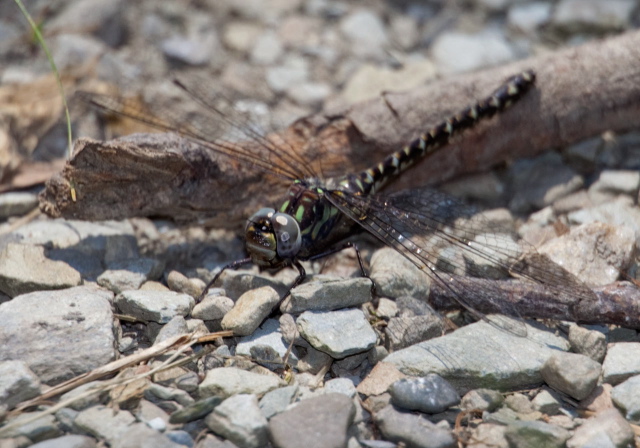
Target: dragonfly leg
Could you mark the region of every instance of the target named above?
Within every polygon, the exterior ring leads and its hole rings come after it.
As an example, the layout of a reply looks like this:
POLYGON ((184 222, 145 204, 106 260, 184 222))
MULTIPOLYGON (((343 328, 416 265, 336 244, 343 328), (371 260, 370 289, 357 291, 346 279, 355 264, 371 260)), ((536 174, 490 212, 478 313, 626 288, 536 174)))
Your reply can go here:
POLYGON ((224 271, 228 269, 232 269, 234 270, 244 265, 252 262, 252 259, 248 257, 244 259, 234 261, 224 266, 205 287, 200 295, 196 300, 196 304, 202 301, 210 288, 214 285, 224 271))

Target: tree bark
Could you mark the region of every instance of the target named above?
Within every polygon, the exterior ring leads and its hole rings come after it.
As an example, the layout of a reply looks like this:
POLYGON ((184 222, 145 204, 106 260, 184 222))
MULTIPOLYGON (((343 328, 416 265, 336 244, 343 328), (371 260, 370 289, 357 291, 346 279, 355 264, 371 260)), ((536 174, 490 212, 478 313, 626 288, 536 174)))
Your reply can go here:
MULTIPOLYGON (((400 178, 393 188, 409 188, 442 182, 462 174, 480 171, 511 159, 534 156, 548 149, 560 147, 609 131, 624 132, 639 127, 640 110, 640 32, 631 32, 620 36, 487 70, 435 82, 409 92, 393 93, 337 111, 330 111, 299 120, 281 134, 291 148, 319 172, 326 174, 345 173, 372 165, 394 150, 398 149, 434 124, 490 93, 507 77, 530 67, 537 72, 537 86, 512 108, 466 133, 454 143, 426 159, 400 178)), ((256 208, 277 205, 284 192, 278 179, 266 180, 269 176, 189 142, 171 137, 163 142, 157 137, 138 135, 134 139, 100 142, 81 139, 77 141, 74 155, 61 173, 50 180, 41 196, 41 209, 50 216, 90 220, 115 219, 137 216, 168 216, 180 221, 209 218, 212 225, 234 228, 256 208)))

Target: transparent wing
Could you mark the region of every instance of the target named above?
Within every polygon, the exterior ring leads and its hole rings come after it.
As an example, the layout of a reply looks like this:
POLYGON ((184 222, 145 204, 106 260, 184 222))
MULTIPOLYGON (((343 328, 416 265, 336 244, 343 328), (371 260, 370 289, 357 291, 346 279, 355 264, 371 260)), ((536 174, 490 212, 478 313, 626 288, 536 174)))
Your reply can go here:
POLYGON ((593 292, 558 265, 538 253, 528 244, 515 241, 509 229, 496 229, 495 225, 467 205, 449 196, 431 189, 421 189, 390 196, 358 196, 340 191, 331 191, 327 197, 338 208, 383 242, 398 251, 416 266, 428 274, 439 289, 477 317, 516 335, 526 336, 526 329, 515 304, 520 299, 509 293, 514 288, 504 288, 513 282, 505 281, 510 277, 519 277, 542 285, 553 293, 578 299, 593 296, 593 292), (516 317, 516 321, 495 315, 488 316, 480 310, 516 317), (490 279, 477 282, 465 281, 468 276, 490 279))

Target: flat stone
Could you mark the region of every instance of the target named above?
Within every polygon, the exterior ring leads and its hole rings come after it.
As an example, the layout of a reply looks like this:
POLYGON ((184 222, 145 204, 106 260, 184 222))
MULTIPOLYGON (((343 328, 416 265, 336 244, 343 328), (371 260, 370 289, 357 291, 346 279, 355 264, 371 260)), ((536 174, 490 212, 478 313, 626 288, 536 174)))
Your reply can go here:
POLYGON ((163 341, 179 335, 188 334, 189 332, 186 321, 183 316, 174 316, 169 322, 162 326, 158 334, 154 340, 154 344, 156 344, 163 341))
POLYGON ((214 396, 227 397, 239 394, 252 394, 260 396, 272 390, 286 385, 286 383, 278 377, 274 375, 264 375, 247 371, 233 367, 223 367, 208 371, 204 379, 199 386, 199 390, 200 396, 205 397, 214 396))
POLYGON ((186 392, 176 388, 163 386, 156 383, 151 383, 144 391, 144 397, 152 401, 164 400, 167 401, 175 401, 183 406, 191 406, 196 401, 186 392))
POLYGON ((144 423, 133 423, 125 429, 111 445, 114 448, 132 448, 143 447, 166 448, 182 448, 183 445, 173 442, 165 435, 144 423))
POLYGON ((342 394, 350 398, 355 397, 356 393, 356 388, 354 383, 352 379, 348 378, 339 378, 341 377, 331 379, 325 382, 324 387, 325 393, 337 393, 342 394))
MULTIPOLYGON (((252 348, 259 346, 267 346, 272 348, 277 354, 281 363, 289 350, 289 344, 285 343, 282 337, 279 320, 269 319, 251 335, 239 338, 236 348, 236 355, 240 355, 253 356, 252 348)), ((293 349, 289 354, 287 361, 291 366, 296 366, 298 361, 297 357, 293 349)))
POLYGON ((294 407, 271 418, 269 422, 269 429, 272 442, 276 448, 338 448, 345 447, 347 443, 347 430, 354 420, 356 412, 353 400, 341 394, 325 394, 301 401, 294 407))
POLYGON ((542 446, 552 448, 563 448, 571 433, 565 429, 540 421, 519 421, 508 425, 504 434, 505 437, 511 446, 542 446))
POLYGON ((619 199, 614 201, 609 201, 606 203, 592 207, 578 210, 569 214, 568 219, 570 224, 577 225, 597 222, 611 225, 617 227, 623 226, 632 229, 636 237, 636 245, 640 244, 640 209, 630 200, 619 199))
POLYGON ((51 260, 47 258, 43 247, 24 244, 9 243, 0 254, 0 291, 11 297, 15 297, 19 295, 36 291, 62 289, 80 285, 82 281, 81 274, 64 262, 51 260))
POLYGON ((118 294, 115 299, 115 304, 121 312, 142 320, 155 322, 163 324, 169 322, 174 316, 187 316, 195 305, 195 301, 192 297, 185 294, 176 293, 172 291, 150 291, 130 290, 118 294))
POLYGON ((296 384, 291 386, 278 388, 266 393, 259 402, 259 406, 265 418, 269 419, 275 415, 286 410, 291 403, 298 392, 299 387, 296 384))
POLYGON ((81 385, 61 395, 60 400, 64 402, 71 399, 75 400, 67 406, 74 410, 79 411, 95 405, 99 404, 104 397, 106 393, 96 393, 80 398, 81 396, 86 394, 90 389, 98 388, 103 384, 99 381, 92 381, 81 385))
POLYGON ((297 325, 302 336, 315 348, 328 354, 337 360, 351 355, 367 351, 375 345, 377 336, 365 318, 364 313, 357 309, 349 309, 340 311, 322 312, 306 311, 297 318, 297 325))
POLYGON ((239 394, 226 399, 211 412, 205 419, 206 425, 213 431, 229 440, 242 448, 260 448, 265 446, 268 442, 268 435, 267 420, 262 414, 258 405, 258 401, 256 395, 244 394, 239 394))
POLYGON ((389 388, 389 392, 392 398, 392 403, 398 408, 432 414, 443 412, 450 407, 460 403, 460 397, 454 388, 440 376, 435 374, 431 374, 418 378, 407 378, 401 379, 393 383, 389 388))
POLYGON ((378 362, 372 370, 357 387, 357 391, 364 395, 379 395, 385 393, 391 385, 396 381, 406 377, 403 373, 398 370, 394 365, 383 362, 378 362))
POLYGON ((234 304, 233 300, 222 295, 207 295, 201 302, 196 304, 191 314, 193 318, 201 319, 205 321, 220 320, 233 308, 234 304))
POLYGON ((37 194, 28 192, 10 192, 6 193, 0 194, 0 219, 5 219, 14 216, 21 216, 36 208, 38 204, 37 194))
POLYGON ((503 404, 504 398, 500 392, 490 389, 475 389, 470 391, 461 398, 461 408, 469 411, 474 410, 493 412, 503 404))
POLYGON ((435 62, 441 72, 449 74, 472 70, 492 65, 497 65, 515 59, 515 53, 511 46, 504 36, 499 33, 488 31, 472 34, 451 31, 441 33, 435 40, 432 46, 432 54, 435 62))
POLYGON ((634 434, 633 430, 629 424, 616 409, 610 409, 601 412, 592 418, 585 420, 583 424, 576 429, 573 435, 566 443, 567 448, 578 448, 590 446, 603 446, 621 448, 629 446, 633 442, 634 434))
POLYGON ((208 414, 224 400, 221 397, 214 396, 202 399, 171 414, 169 422, 173 424, 187 423, 204 417, 208 414))
POLYGON ((388 323, 384 331, 387 336, 387 346, 390 351, 396 351, 433 338, 441 336, 444 332, 444 323, 442 318, 434 314, 411 316, 402 316, 391 318, 388 323))
POLYGON ((544 388, 535 396, 531 403, 534 409, 547 415, 553 415, 557 414, 562 406, 562 402, 556 393, 552 393, 544 388))
POLYGON ((4 432, 2 437, 12 437, 19 438, 20 436, 25 437, 31 442, 39 442, 62 435, 54 416, 52 415, 46 415, 29 422, 26 421, 31 419, 36 413, 26 412, 19 415, 15 418, 7 422, 16 426, 14 429, 4 432), (24 425, 20 422, 25 422, 24 425))
POLYGON ((517 4, 509 8, 507 15, 507 22, 510 28, 526 33, 532 33, 549 21, 552 13, 552 4, 540 1, 534 1, 532 2, 519 5, 517 4))
POLYGON ((635 376, 630 378, 613 388, 611 392, 611 397, 616 406, 624 412, 626 419, 636 424, 640 423, 640 376, 635 376))
POLYGON ((631 377, 640 374, 640 343, 632 342, 618 342, 610 345, 602 366, 603 372, 603 381, 614 386, 621 383, 631 377))
POLYGON ((284 301, 280 307, 280 312, 285 313, 298 314, 304 311, 310 310, 315 311, 328 311, 350 307, 358 306, 371 300, 371 290, 372 284, 370 280, 362 277, 352 279, 331 281, 315 281, 303 284, 292 289, 289 297, 284 301))
POLYGON ((590 394, 595 387, 602 370, 602 366, 598 363, 587 356, 577 354, 557 352, 546 361, 541 370, 542 377, 548 385, 557 390, 567 394, 578 400, 585 398, 590 394))
POLYGON ((136 258, 109 263, 108 269, 101 274, 97 279, 98 284, 118 294, 124 291, 139 289, 141 285, 150 280, 156 280, 161 276, 164 266, 159 260, 148 258, 136 258))
POLYGON ((542 382, 540 370, 548 358, 559 349, 568 349, 568 344, 564 339, 526 324, 527 337, 520 337, 499 329, 484 320, 461 328, 450 334, 414 345, 390 354, 384 361, 394 365, 403 373, 414 376, 423 376, 429 373, 436 373, 454 385, 457 391, 484 388, 500 390, 519 389, 542 382))
POLYGON ((594 286, 604 286, 612 283, 617 280, 621 272, 628 268, 635 254, 634 248, 636 239, 633 230, 624 226, 613 226, 601 223, 589 223, 571 229, 569 233, 552 240, 538 249, 539 253, 547 256, 553 261, 563 267, 587 285, 594 286))
POLYGON ((129 412, 124 410, 116 411, 102 405, 98 405, 79 412, 74 422, 78 429, 97 438, 103 439, 112 445, 119 442, 127 431, 136 421, 135 417, 129 412))
POLYGON ((248 291, 239 298, 232 309, 226 314, 222 320, 221 325, 223 329, 233 331, 234 335, 243 336, 249 335, 256 330, 263 320, 267 318, 275 306, 279 303, 281 296, 278 291, 269 286, 248 291))
POLYGON ((46 291, 24 294, 0 305, 0 344, 3 348, 0 352, 0 360, 20 360, 25 362, 33 372, 37 374, 44 383, 55 384, 102 366, 115 359, 113 320, 113 315, 110 302, 112 297, 110 292, 88 286, 81 286, 58 291, 46 291))
POLYGON ((408 446, 419 448, 452 448, 456 447, 456 443, 451 431, 443 429, 423 418, 414 414, 398 412, 393 406, 388 406, 374 414, 374 420, 385 439, 399 443, 401 442, 408 446))
POLYGON ((90 437, 83 435, 70 434, 50 439, 31 445, 31 448, 96 448, 97 444, 96 440, 90 437))
POLYGON ((195 298, 197 298, 201 293, 205 286, 204 282, 198 278, 191 279, 177 271, 173 270, 167 274, 166 278, 167 284, 172 291, 187 294, 195 298))
POLYGON ((428 297, 430 289, 430 278, 403 256, 396 251, 390 248, 382 248, 374 253, 371 259, 370 266, 370 278, 375 282, 377 294, 383 296, 394 298, 405 296, 409 296, 417 298, 424 298, 428 297))
POLYGON ((17 360, 8 360, 0 362, 0 403, 10 409, 23 401, 36 397, 41 393, 40 382, 39 378, 31 371, 25 362, 17 360))
POLYGON ((605 357, 607 348, 607 342, 605 334, 599 331, 587 329, 578 325, 571 325, 569 328, 569 340, 573 352, 585 355, 597 362, 602 363, 605 357))

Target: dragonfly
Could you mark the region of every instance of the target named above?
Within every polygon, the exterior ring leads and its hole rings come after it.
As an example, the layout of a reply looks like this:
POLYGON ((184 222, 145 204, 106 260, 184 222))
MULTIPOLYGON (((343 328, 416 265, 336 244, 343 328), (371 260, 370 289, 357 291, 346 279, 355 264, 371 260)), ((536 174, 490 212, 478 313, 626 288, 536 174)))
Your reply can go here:
MULTIPOLYGON (((244 233, 248 257, 228 263, 210 281, 200 298, 215 284, 225 270, 253 263, 261 269, 275 270, 291 267, 299 272, 289 291, 306 279, 306 271, 301 262, 319 259, 352 246, 349 238, 360 232, 367 232, 398 252, 430 277, 440 290, 478 318, 489 319, 469 297, 480 294, 490 304, 489 308, 502 314, 519 316, 514 307, 506 301, 499 303, 504 294, 496 282, 483 282, 482 291, 472 291, 466 282, 460 280, 461 271, 468 271, 473 259, 490 264, 494 276, 524 279, 543 286, 554 294, 589 296, 591 292, 562 268, 525 243, 517 243, 508 235, 491 233, 486 221, 478 217, 466 217, 468 208, 459 201, 432 189, 416 189, 389 195, 379 192, 419 161, 444 148, 459 134, 510 107, 535 87, 535 72, 527 70, 508 78, 492 94, 435 125, 402 148, 364 170, 326 179, 316 173, 304 159, 283 142, 251 127, 240 130, 269 155, 264 156, 213 135, 204 128, 186 124, 168 112, 149 113, 128 104, 126 98, 84 93, 82 99, 109 113, 123 115, 163 130, 176 133, 200 146, 286 180, 290 185, 281 206, 261 208, 247 220, 244 233), (444 246, 454 246, 462 256, 442 259, 444 246)), ((239 127, 238 121, 221 110, 195 87, 176 79, 174 83, 195 102, 232 126, 239 127)), ((492 318, 491 323, 520 335, 525 327, 516 320, 492 318)), ((361 271, 366 276, 361 257, 356 248, 361 271)))

